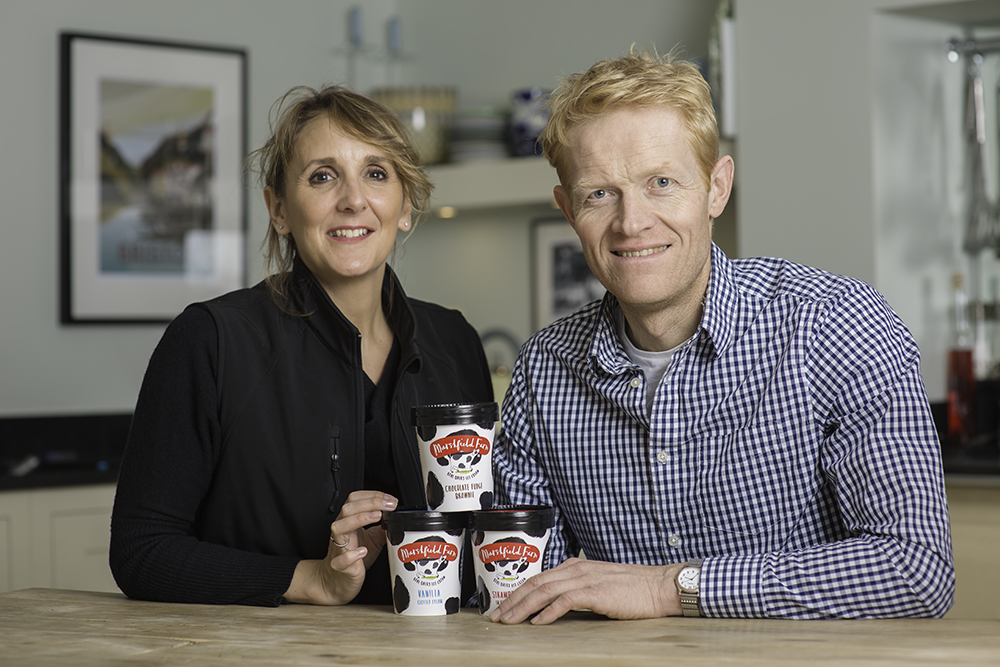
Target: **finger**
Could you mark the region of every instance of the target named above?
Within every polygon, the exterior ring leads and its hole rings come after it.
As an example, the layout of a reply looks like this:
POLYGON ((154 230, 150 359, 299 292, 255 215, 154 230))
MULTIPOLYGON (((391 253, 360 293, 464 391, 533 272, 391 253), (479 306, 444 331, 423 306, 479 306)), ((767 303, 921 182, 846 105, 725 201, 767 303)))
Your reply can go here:
POLYGON ((547 584, 546 586, 532 591, 508 604, 506 600, 503 606, 499 607, 490 617, 491 621, 507 624, 518 624, 537 614, 542 616, 542 620, 549 619, 545 622, 550 622, 563 615, 572 607, 560 604, 561 596, 565 594, 564 587, 569 591, 571 584, 547 584))
POLYGON ((364 547, 359 548, 344 552, 335 557, 330 560, 330 567, 334 572, 356 577, 363 577, 367 569, 362 561, 369 551, 364 547))
POLYGON ((341 515, 362 513, 374 510, 394 510, 398 504, 398 500, 391 495, 376 491, 356 491, 349 495, 341 509, 341 515))
POLYGON ((342 516, 336 520, 331 525, 331 535, 341 544, 345 543, 343 537, 351 534, 381 520, 383 513, 379 510, 373 510, 364 513, 342 516))
POLYGON ((588 600, 588 589, 573 589, 565 592, 554 599, 530 619, 530 623, 534 625, 547 625, 560 618, 570 611, 581 608, 594 606, 588 600))
POLYGON ((555 568, 544 571, 530 578, 523 584, 511 592, 509 596, 502 601, 499 607, 493 614, 498 616, 521 603, 521 601, 537 589, 550 583, 565 579, 577 579, 581 573, 571 569, 578 559, 569 559, 555 568))
POLYGON ((545 608, 561 594, 562 588, 559 579, 548 581, 544 579, 532 580, 542 575, 537 575, 527 581, 509 595, 490 616, 491 621, 513 624, 519 623, 545 608))
POLYGON ((576 607, 581 597, 579 591, 589 586, 589 572, 592 562, 570 559, 553 569, 545 571, 530 578, 510 594, 490 616, 490 620, 514 624, 519 623, 538 612, 540 617, 537 623, 551 622, 576 607))
POLYGON ((351 538, 350 534, 347 535, 339 536, 335 533, 331 531, 330 540, 332 547, 339 549, 350 549, 351 545, 351 538))

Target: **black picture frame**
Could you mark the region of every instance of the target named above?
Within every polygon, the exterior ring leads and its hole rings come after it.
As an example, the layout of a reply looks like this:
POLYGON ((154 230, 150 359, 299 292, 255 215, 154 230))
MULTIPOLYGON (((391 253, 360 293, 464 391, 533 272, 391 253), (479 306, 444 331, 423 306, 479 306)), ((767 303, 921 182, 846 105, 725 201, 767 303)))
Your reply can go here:
POLYGON ((532 326, 536 331, 594 300, 602 298, 606 290, 589 269, 585 259, 580 239, 563 216, 552 216, 532 220, 531 227, 532 269, 531 273, 532 293, 532 326))
POLYGON ((243 160, 246 153, 246 51, 238 48, 63 31, 60 35, 60 322, 66 324, 158 323, 169 321, 187 305, 242 287, 245 279, 246 194, 243 179, 243 160))

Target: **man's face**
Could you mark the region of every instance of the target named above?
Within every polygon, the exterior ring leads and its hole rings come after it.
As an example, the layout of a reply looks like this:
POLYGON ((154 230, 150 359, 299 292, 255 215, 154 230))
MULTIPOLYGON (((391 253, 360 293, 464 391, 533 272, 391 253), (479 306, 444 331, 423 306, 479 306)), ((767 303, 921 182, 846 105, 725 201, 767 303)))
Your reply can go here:
POLYGON ((573 128, 569 136, 567 184, 554 190, 557 202, 581 240, 588 265, 599 280, 628 309, 655 312, 674 307, 698 309, 707 287, 710 271, 711 221, 723 211, 729 196, 732 177, 732 160, 726 156, 715 167, 708 183, 697 162, 679 113, 665 106, 640 109, 623 109, 573 128))

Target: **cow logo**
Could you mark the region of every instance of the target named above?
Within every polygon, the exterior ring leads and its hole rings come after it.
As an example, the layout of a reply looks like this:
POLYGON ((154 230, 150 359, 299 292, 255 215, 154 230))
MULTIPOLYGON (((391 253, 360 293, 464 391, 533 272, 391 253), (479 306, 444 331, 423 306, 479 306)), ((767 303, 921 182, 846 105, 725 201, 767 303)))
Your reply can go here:
POLYGON ((524 573, 533 564, 538 562, 540 558, 540 551, 536 546, 526 543, 522 538, 510 536, 479 547, 479 558, 485 570, 493 575, 493 583, 499 587, 513 589, 522 584, 528 578, 524 573))
POLYGON ((450 564, 458 559, 458 547, 446 541, 442 538, 432 536, 398 547, 397 557, 407 571, 413 573, 413 581, 422 586, 438 586, 443 582, 450 564))
POLYGON ((484 456, 490 453, 491 444, 489 439, 478 434, 474 429, 464 429, 449 434, 429 443, 429 450, 440 466, 449 468, 445 473, 453 479, 464 481, 472 480, 479 475, 478 465, 484 456))

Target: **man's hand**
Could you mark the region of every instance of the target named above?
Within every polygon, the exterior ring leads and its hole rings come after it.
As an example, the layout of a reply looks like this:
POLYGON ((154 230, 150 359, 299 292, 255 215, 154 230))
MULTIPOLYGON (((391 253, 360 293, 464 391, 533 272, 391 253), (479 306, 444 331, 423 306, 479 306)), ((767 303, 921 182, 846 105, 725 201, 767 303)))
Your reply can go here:
POLYGON ((512 593, 490 616, 491 621, 512 624, 519 623, 538 612, 531 622, 535 624, 549 624, 573 609, 587 609, 611 618, 624 619, 650 618, 682 614, 674 576, 684 566, 680 564, 661 566, 629 565, 572 558, 553 569, 545 571, 529 579, 512 593))

